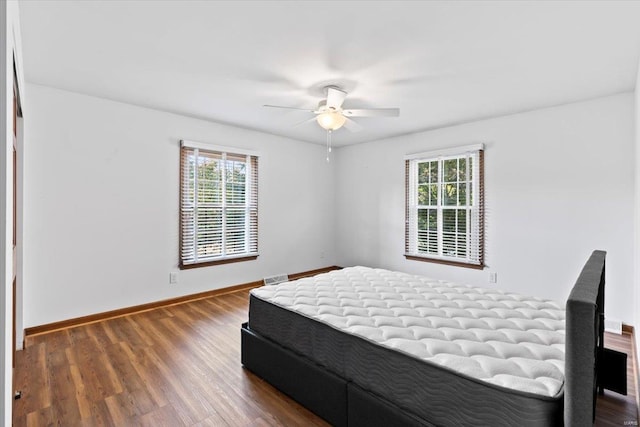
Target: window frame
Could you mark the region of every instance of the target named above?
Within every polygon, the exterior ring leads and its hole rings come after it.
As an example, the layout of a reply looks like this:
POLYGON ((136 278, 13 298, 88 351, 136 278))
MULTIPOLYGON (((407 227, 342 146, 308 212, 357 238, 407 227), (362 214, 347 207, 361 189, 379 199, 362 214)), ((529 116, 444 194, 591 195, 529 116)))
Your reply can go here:
MULTIPOLYGON (((180 140, 180 179, 179 214, 179 227, 178 268, 187 269, 254 260, 259 256, 258 245, 258 175, 259 153, 254 151, 184 140, 180 140), (183 246, 185 238, 184 206, 185 198, 185 190, 188 184, 185 180, 187 171, 185 167, 186 161, 185 156, 192 152, 197 155, 201 152, 205 152, 213 157, 220 156, 226 170, 228 157, 236 158, 245 156, 247 166, 245 180, 245 202, 243 203, 245 211, 245 252, 213 257, 207 257, 202 260, 198 260, 197 251, 197 233, 195 229, 198 220, 194 220, 194 261, 184 257, 185 250, 183 246)), ((226 209, 238 209, 238 207, 227 207, 227 186, 221 186, 222 193, 220 207, 209 207, 210 210, 221 209, 221 223, 225 223, 226 209)), ((221 224, 221 242, 224 248, 228 242, 226 232, 221 224)), ((194 191, 193 216, 197 217, 197 204, 194 191)), ((221 182, 225 182, 223 169, 223 178, 221 182)), ((197 167, 193 172, 197 174, 197 167)), ((194 164, 198 165, 197 159, 194 164)))
MULTIPOLYGON (((484 144, 478 144, 406 155, 405 157, 405 259, 421 261, 478 269, 484 269, 484 144), (470 199, 473 203, 463 205, 455 204, 453 209, 465 209, 469 211, 466 220, 467 237, 465 241, 467 245, 467 250, 466 257, 450 256, 443 254, 443 235, 445 234, 443 222, 443 210, 452 209, 443 204, 443 188, 445 184, 443 166, 446 160, 475 158, 475 165, 469 176, 465 176, 467 185, 471 184, 470 199), (418 205, 418 188, 419 184, 418 171, 418 164, 425 162, 438 162, 437 197, 437 205, 418 205), (426 208, 437 209, 437 226, 435 231, 437 239, 437 254, 419 251, 418 244, 419 221, 418 216, 418 210, 426 208)), ((430 180, 429 185, 435 185, 430 180)), ((455 233, 459 233, 457 227, 455 233)))

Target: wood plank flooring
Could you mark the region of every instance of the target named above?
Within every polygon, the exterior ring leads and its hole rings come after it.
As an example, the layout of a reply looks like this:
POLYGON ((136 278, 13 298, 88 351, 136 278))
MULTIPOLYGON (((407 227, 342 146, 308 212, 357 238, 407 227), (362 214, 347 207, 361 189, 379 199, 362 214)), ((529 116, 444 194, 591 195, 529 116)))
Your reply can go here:
MULTIPOLYGON (((327 426, 325 422, 243 368, 240 363, 240 324, 247 320, 248 294, 246 290, 76 327, 27 338, 25 350, 18 352, 15 375, 15 388, 22 391, 22 398, 14 402, 14 426, 21 426, 258 426, 327 426)), ((597 426, 637 425, 637 411, 634 394, 626 397, 609 393, 599 398, 597 426)), ((607 335, 607 346, 631 352, 630 336, 607 335)))

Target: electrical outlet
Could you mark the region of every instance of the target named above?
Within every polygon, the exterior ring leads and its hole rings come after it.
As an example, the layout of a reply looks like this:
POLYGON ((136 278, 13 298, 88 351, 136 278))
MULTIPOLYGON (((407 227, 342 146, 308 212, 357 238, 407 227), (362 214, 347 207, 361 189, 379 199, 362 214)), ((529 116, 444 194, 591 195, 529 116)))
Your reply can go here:
POLYGON ((492 284, 496 284, 497 282, 497 272, 490 272, 489 275, 489 283, 492 284))
POLYGON ((178 273, 176 272, 170 272, 169 283, 172 284, 177 284, 178 282, 178 273))

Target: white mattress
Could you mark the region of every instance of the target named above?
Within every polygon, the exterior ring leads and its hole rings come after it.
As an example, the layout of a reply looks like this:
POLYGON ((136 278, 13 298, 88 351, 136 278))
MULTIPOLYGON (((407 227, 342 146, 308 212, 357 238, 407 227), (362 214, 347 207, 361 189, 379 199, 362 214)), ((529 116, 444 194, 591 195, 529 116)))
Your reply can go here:
POLYGON ((489 289, 468 286, 402 273, 364 267, 351 267, 312 277, 252 290, 252 296, 328 325, 336 329, 475 379, 501 387, 542 396, 555 397, 563 393, 564 367, 565 310, 563 306, 555 302, 489 289))

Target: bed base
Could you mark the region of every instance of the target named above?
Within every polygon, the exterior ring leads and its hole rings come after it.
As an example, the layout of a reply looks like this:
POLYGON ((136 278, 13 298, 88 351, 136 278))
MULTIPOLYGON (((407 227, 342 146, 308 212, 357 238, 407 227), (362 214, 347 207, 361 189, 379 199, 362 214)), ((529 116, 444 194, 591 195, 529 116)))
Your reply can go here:
POLYGON ((298 402, 335 426, 347 426, 347 388, 345 380, 329 372, 305 357, 296 354, 250 330, 245 322, 241 330, 242 364, 251 371, 298 402))
POLYGON ((433 425, 399 408, 382 397, 375 395, 332 373, 305 357, 289 350, 254 332, 244 323, 241 329, 242 363, 246 368, 330 423, 334 426, 367 427, 383 426, 388 427, 403 427, 424 426, 433 427, 433 425))

